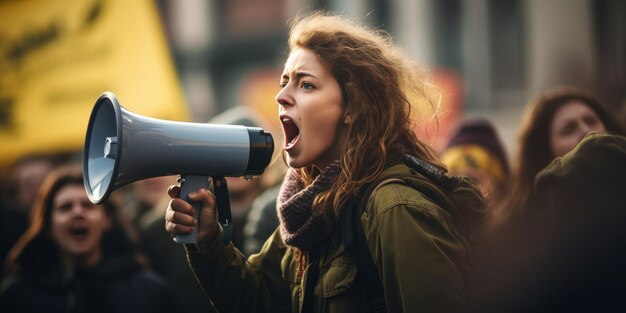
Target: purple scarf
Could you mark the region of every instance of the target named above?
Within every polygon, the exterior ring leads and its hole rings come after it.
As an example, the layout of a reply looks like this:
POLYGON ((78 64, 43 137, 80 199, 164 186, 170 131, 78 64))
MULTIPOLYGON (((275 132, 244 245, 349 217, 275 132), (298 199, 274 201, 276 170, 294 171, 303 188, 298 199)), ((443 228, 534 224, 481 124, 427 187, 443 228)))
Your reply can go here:
POLYGON ((312 205, 316 195, 324 191, 328 190, 339 174, 341 170, 339 161, 335 161, 326 167, 323 172, 318 175, 311 185, 304 187, 297 171, 290 169, 287 173, 280 190, 278 197, 277 209, 280 222, 280 234, 286 244, 306 251, 333 233, 338 225, 336 219, 331 216, 325 218, 318 212, 313 210, 312 205))

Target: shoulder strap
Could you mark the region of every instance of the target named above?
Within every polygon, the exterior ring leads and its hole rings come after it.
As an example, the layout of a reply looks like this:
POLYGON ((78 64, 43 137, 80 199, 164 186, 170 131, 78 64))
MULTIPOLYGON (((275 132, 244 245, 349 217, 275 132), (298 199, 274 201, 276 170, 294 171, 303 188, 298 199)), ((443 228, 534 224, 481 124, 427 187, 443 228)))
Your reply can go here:
MULTIPOLYGON (((392 181, 403 181, 408 176, 405 174, 387 176, 371 183, 366 190, 354 198, 340 213, 341 226, 341 239, 358 270, 358 276, 360 276, 366 288, 367 299, 370 312, 387 312, 384 294, 384 289, 378 269, 370 253, 366 238, 360 218, 366 206, 370 196, 380 186, 392 181)), ((460 178, 454 177, 449 177, 442 171, 433 165, 427 162, 412 156, 406 155, 403 159, 404 163, 428 179, 449 190, 461 183, 460 178)), ((424 190, 426 197, 435 197, 430 190, 424 190)))
POLYGON ((382 180, 371 183, 367 189, 352 200, 341 212, 340 221, 341 240, 350 256, 358 269, 358 274, 366 288, 366 293, 368 302, 369 312, 378 313, 388 312, 387 311, 384 295, 384 289, 378 269, 370 253, 365 234, 360 218, 370 195, 380 186, 389 182, 401 180, 405 175, 398 175, 394 177, 386 177, 382 180))
POLYGON ((358 197, 341 211, 340 221, 341 219, 340 227, 342 243, 345 245, 347 251, 358 269, 357 276, 360 277, 365 285, 368 302, 368 306, 371 312, 387 312, 385 302, 383 285, 377 268, 369 251, 360 217, 362 213, 361 204, 363 197, 358 197))

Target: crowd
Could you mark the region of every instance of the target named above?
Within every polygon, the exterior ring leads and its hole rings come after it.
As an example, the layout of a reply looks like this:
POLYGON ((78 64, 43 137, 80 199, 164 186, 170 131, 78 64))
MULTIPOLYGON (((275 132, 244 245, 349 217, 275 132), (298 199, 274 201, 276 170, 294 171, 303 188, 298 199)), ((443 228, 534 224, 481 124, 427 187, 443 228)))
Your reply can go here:
MULTIPOLYGON (((484 117, 464 118, 441 152, 417 139, 409 112, 420 109, 411 100, 421 96, 420 105, 431 104, 426 79, 386 36, 335 16, 314 13, 291 24, 289 50, 276 99, 284 137, 283 162, 277 161, 258 179, 229 178, 228 184, 235 229, 231 242, 223 244, 210 191, 200 190, 189 197, 202 202, 201 236, 197 245, 174 244, 171 235, 189 232, 195 224, 189 204, 177 198, 176 177, 159 177, 138 182, 118 190, 102 206, 90 203, 83 187, 83 175, 75 157, 29 156, 15 163, 3 180, 0 217, 0 257, 3 265, 0 277, 0 312, 15 312, 393 312, 624 312, 626 292, 626 232, 622 229, 626 219, 626 129, 615 105, 604 103, 591 93, 572 87, 552 87, 528 100, 513 158, 507 155, 495 123, 484 117), (345 234, 356 234, 351 242, 345 234)), ((213 118, 210 123, 261 126, 252 108, 240 106, 213 118)))

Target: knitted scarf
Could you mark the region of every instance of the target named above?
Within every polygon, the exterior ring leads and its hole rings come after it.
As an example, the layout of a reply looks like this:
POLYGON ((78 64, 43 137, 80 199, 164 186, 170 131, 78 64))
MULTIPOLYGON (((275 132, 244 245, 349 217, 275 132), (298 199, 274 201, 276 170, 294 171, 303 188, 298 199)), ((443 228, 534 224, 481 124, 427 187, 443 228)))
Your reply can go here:
POLYGON ((325 218, 318 212, 313 210, 312 206, 315 196, 329 188, 341 171, 339 161, 337 160, 326 167, 311 184, 305 188, 296 170, 290 169, 287 173, 279 192, 277 207, 278 215, 280 222, 280 234, 285 244, 298 248, 305 251, 311 248, 333 233, 338 225, 336 219, 331 216, 325 218))

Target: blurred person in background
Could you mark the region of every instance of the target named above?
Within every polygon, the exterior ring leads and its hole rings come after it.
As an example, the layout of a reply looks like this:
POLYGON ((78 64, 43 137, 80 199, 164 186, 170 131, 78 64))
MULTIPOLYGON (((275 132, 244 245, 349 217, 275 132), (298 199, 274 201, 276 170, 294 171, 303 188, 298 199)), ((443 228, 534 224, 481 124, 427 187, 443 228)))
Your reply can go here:
POLYGON ((484 118, 477 117, 463 120, 458 128, 449 141, 441 156, 442 161, 447 168, 450 175, 457 175, 469 177, 478 185, 485 199, 490 207, 502 197, 509 179, 510 171, 508 159, 496 129, 492 122, 484 118))
POLYGON ((252 205, 243 229, 243 233, 244 239, 242 249, 242 254, 249 256, 259 252, 267 239, 275 230, 279 224, 279 221, 276 213, 277 199, 279 193, 281 180, 276 185, 266 190, 256 198, 252 205))
POLYGON ((554 160, 536 176, 535 194, 541 210, 531 218, 525 219, 525 231, 518 232, 509 245, 500 245, 492 256, 477 265, 477 283, 471 288, 475 292, 476 312, 626 312, 626 305, 623 300, 626 296, 626 232, 624 228, 626 221, 626 185, 623 180, 626 175, 626 140, 624 136, 601 133, 590 133, 572 151, 554 160))
MULTIPOLYGON (((27 225, 27 218, 40 187, 47 174, 53 169, 53 160, 49 157, 42 155, 31 155, 22 158, 14 163, 7 172, 9 172, 8 177, 3 177, 3 194, 0 200, 0 264, 4 264, 8 253, 17 240, 25 232, 27 225)), ((4 271, 0 271, 0 282, 4 276, 4 271)))
POLYGON ((605 104, 588 93, 572 88, 555 88, 541 94, 529 103, 521 127, 516 159, 513 167, 511 184, 503 201, 499 204, 492 223, 495 228, 517 224, 523 228, 523 215, 531 214, 541 206, 533 196, 535 176, 553 160, 569 152, 590 132, 608 132, 621 135, 626 133, 624 128, 605 104))
POLYGON ((8 275, 0 286, 0 308, 6 312, 173 312, 176 307, 168 287, 161 278, 143 266, 135 245, 129 238, 118 223, 116 208, 109 202, 97 206, 90 202, 85 191, 82 172, 79 167, 62 167, 49 174, 42 186, 32 210, 29 227, 12 249, 7 260, 8 275))
MULTIPOLYGON (((492 311, 512 311, 499 306, 508 307, 507 301, 529 305, 534 304, 533 296, 544 297, 543 291, 531 292, 528 286, 539 287, 543 282, 540 276, 548 274, 534 272, 536 266, 540 269, 558 254, 550 252, 547 247, 558 248, 559 244, 552 246, 559 239, 561 247, 576 245, 577 236, 562 236, 563 227, 571 229, 567 222, 572 220, 567 214, 566 197, 576 198, 585 197, 587 193, 569 194, 565 192, 561 193, 561 197, 553 203, 547 202, 546 198, 538 195, 545 191, 537 189, 543 187, 534 185, 539 173, 554 161, 559 163, 560 158, 572 151, 585 136, 591 133, 610 133, 622 137, 626 132, 609 108, 593 96, 577 89, 561 87, 549 90, 539 95, 528 105, 521 128, 516 162, 512 172, 512 182, 503 201, 499 203, 492 220, 489 221, 488 232, 492 243, 490 252, 483 255, 477 262, 477 275, 482 277, 482 282, 476 282, 475 290, 480 294, 477 301, 491 307, 492 311), (561 208, 556 218, 549 206, 557 206, 561 208), (525 294, 514 295, 520 291, 525 294)), ((549 281, 553 277, 546 276, 545 284, 554 283, 549 281)), ((593 153, 593 149, 585 148, 587 154, 593 153)), ((564 268, 574 263, 560 263, 564 268)), ((604 162, 600 157, 593 162, 600 163, 604 162)), ((599 220, 590 220, 590 224, 596 224, 599 220)), ((589 172, 590 177, 597 177, 595 173, 589 172)), ((595 205, 591 205, 588 210, 594 210, 595 205)), ((565 179, 558 184, 568 183, 565 179)), ((605 182, 597 181, 599 186, 605 182)), ((528 308, 522 304, 519 308, 528 308)))
POLYGON ((489 120, 479 117, 464 119, 454 133, 441 155, 442 161, 447 168, 450 175, 456 175, 468 177, 478 185, 487 205, 487 212, 481 228, 477 233, 474 242, 475 248, 473 257, 479 257, 491 248, 490 225, 486 223, 491 220, 496 206, 504 195, 510 178, 510 168, 506 154, 495 127, 489 120))
MULTIPOLYGON (((3 265, 10 250, 26 229, 27 225, 27 217, 25 213, 17 210, 7 202, 3 201, 0 201, 0 265, 3 265)), ((0 270, 0 282, 4 277, 4 270, 0 270)))

